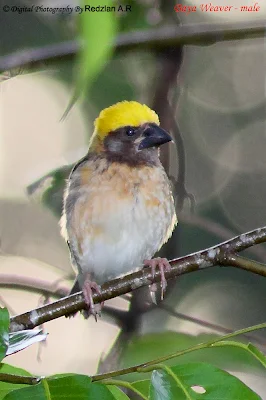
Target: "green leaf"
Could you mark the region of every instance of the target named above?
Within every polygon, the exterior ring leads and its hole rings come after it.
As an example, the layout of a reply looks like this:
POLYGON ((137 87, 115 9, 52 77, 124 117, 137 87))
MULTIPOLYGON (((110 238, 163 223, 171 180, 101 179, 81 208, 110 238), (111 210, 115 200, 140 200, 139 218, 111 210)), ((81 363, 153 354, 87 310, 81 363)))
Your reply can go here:
POLYGON ((89 399, 90 392, 91 380, 88 376, 83 375, 67 374, 63 374, 61 375, 55 375, 47 378, 43 380, 40 384, 32 386, 28 386, 13 392, 6 396, 5 400, 27 400, 31 397, 31 400, 62 400, 67 398, 69 400, 76 400, 89 399))
POLYGON ((9 332, 8 334, 9 328, 9 314, 7 309, 5 308, 0 308, 0 361, 4 358, 8 347, 9 341, 9 332))
POLYGON ((211 346, 212 348, 217 347, 229 347, 229 346, 233 347, 240 348, 251 354, 254 358, 258 360, 263 367, 266 368, 266 356, 258 349, 253 345, 251 343, 247 344, 239 342, 227 340, 223 340, 225 341, 220 341, 216 343, 215 343, 211 346))
POLYGON ((133 382, 132 385, 135 388, 141 393, 145 396, 148 397, 150 389, 150 380, 148 379, 143 379, 145 380, 141 380, 133 382))
POLYGON ((258 400, 261 398, 237 378, 224 371, 221 370, 212 365, 204 363, 187 363, 189 364, 178 365, 171 367, 171 371, 178 377, 189 392, 192 399, 225 400, 243 399, 248 400, 258 400), (196 392, 196 387, 201 388, 201 393, 196 392))
POLYGON ((254 357, 258 359, 261 363, 266 369, 266 357, 260 350, 250 343, 247 345, 247 349, 252 353, 254 357))
MULTIPOLYGON (((76 84, 73 96, 65 112, 65 117, 81 94, 89 87, 106 62, 110 57, 117 25, 117 19, 113 12, 94 12, 84 11, 88 1, 83 0, 82 3, 83 11, 80 16, 81 38, 83 43, 83 47, 78 58, 78 71, 76 75, 76 84)), ((97 6, 113 7, 113 0, 97 0, 97 6)))
POLYGON ((9 334, 9 343, 8 348, 6 352, 6 355, 10 355, 22 350, 26 348, 35 343, 46 340, 47 334, 45 333, 40 329, 37 329, 33 330, 25 330, 14 332, 9 334))
MULTIPOLYGON (((30 376, 32 375, 28 372, 20 368, 14 367, 10 365, 2 363, 0 365, 0 374, 10 374, 24 376, 30 376)), ((3 382, 0 382, 0 400, 4 399, 7 394, 13 391, 21 388, 25 388, 25 385, 21 384, 15 384, 3 382)))
MULTIPOLYGON (((115 391, 115 387, 112 389, 109 388, 111 387, 100 383, 92 383, 90 387, 90 391, 87 399, 90 400, 94 400, 98 399, 105 400, 115 400, 120 398, 122 397, 117 397, 118 395, 121 396, 121 392, 117 387, 115 391)), ((124 398, 125 399, 128 397, 124 398)))
POLYGON ((114 397, 117 400, 128 400, 129 398, 121 389, 115 386, 111 385, 108 385, 106 386, 110 392, 114 397))
MULTIPOLYGON (((39 384, 31 386, 27 386, 17 390, 14 390, 8 393, 3 399, 4 400, 51 400, 46 395, 45 389, 43 385, 43 383, 39 383, 39 384)), ((70 396, 69 399, 73 399, 70 396)), ((18 386, 20 385, 15 385, 18 386)))
POLYGON ((29 400, 29 398, 32 400, 78 400, 93 400, 97 399, 106 400, 125 400, 129 398, 118 388, 109 386, 99 383, 92 383, 90 377, 84 375, 70 374, 63 374, 61 375, 56 375, 43 379, 40 384, 29 386, 15 390, 7 394, 4 398, 6 400, 29 400))
POLYGON ((204 363, 189 363, 168 367, 164 364, 161 369, 159 365, 155 366, 151 377, 151 381, 147 380, 137 381, 131 384, 140 392, 151 400, 182 399, 230 400, 240 399, 251 400, 256 400, 260 399, 258 395, 248 388, 245 384, 235 377, 226 372, 219 369, 212 365, 204 363))
POLYGON ((168 400, 172 399, 187 400, 187 399, 191 400, 193 398, 185 395, 185 394, 180 388, 174 378, 166 373, 165 371, 161 370, 154 370, 151 377, 151 383, 149 397, 150 400, 168 400))
POLYGON ((91 378, 87 376, 83 375, 69 374, 63 374, 61 375, 50 376, 47 380, 47 384, 48 384, 51 396, 51 399, 63 399, 67 397, 70 400, 88 398, 85 396, 89 396, 91 384, 91 378))

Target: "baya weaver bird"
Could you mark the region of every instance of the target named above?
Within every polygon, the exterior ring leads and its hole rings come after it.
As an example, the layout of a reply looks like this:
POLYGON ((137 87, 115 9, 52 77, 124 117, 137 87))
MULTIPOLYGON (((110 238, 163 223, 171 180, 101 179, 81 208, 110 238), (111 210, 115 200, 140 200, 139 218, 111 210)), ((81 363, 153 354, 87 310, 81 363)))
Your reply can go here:
POLYGON ((96 313, 92 297, 93 290, 100 293, 100 285, 106 281, 140 269, 145 265, 151 266, 154 275, 156 266, 160 269, 162 294, 166 287, 164 272, 171 267, 166 259, 152 257, 170 237, 177 222, 173 198, 169 180, 159 158, 159 147, 172 140, 171 136, 159 126, 159 119, 156 113, 147 106, 134 101, 122 101, 101 111, 94 123, 95 128, 91 139, 88 153, 74 167, 69 177, 65 191, 63 211, 61 222, 62 233, 69 246, 72 264, 78 270, 77 281, 72 292, 83 290, 85 301, 92 314, 96 313))

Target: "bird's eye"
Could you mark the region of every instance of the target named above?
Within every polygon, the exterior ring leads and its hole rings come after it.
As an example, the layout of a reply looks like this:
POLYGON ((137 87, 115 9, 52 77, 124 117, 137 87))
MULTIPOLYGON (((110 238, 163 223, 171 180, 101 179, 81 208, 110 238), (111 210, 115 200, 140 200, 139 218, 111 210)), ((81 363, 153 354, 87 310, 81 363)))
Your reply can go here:
POLYGON ((134 128, 130 127, 129 126, 126 130, 126 134, 129 136, 133 136, 135 133, 136 132, 134 128))

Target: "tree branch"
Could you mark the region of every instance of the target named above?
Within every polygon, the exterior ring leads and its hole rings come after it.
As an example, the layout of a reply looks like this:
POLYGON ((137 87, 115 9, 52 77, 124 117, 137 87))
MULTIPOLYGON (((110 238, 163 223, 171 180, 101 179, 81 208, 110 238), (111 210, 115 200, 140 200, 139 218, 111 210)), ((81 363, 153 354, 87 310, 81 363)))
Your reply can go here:
MULTIPOLYGON (((55 285, 45 281, 37 280, 30 278, 17 275, 0 274, 0 287, 7 288, 24 290, 30 292, 40 294, 58 299, 67 296, 69 292, 69 288, 63 287, 64 286, 55 288, 55 285)), ((188 321, 203 327, 217 331, 224 334, 233 332, 232 329, 219 325, 176 311, 164 302, 162 302, 156 306, 174 317, 183 320, 188 321)), ((128 311, 122 310, 106 305, 103 311, 103 315, 111 318, 121 328, 123 327, 123 323, 128 317, 128 311)), ((245 335, 246 339, 265 347, 265 340, 249 335, 245 335)), ((6 308, 10 309, 10 305, 4 302, 4 299, 0 297, 0 303, 3 303, 6 308)), ((142 312, 148 312, 150 307, 150 302, 147 306, 147 310, 142 312)), ((253 250, 255 255, 255 248, 250 249, 253 250)), ((13 316, 16 313, 12 312, 13 316)), ((121 340, 119 340, 120 344, 121 340)))
POLYGON ((41 377, 31 376, 24 376, 16 375, 12 374, 0 373, 0 382, 3 382, 15 384, 35 385, 39 383, 41 383, 40 382, 42 378, 41 377))
MULTIPOLYGON (((120 34, 115 41, 115 48, 116 52, 125 52, 133 50, 154 50, 172 48, 180 44, 187 45, 208 45, 223 41, 245 39, 261 37, 265 37, 265 29, 266 21, 246 21, 227 24, 199 24, 166 26, 147 30, 139 30, 132 32, 120 34)), ((80 49, 81 43, 76 40, 72 40, 36 48, 20 50, 0 57, 0 71, 5 71, 10 69, 28 66, 33 67, 44 61, 52 62, 73 57, 80 49)))
POLYGON ((221 265, 231 265, 231 266, 246 270, 247 271, 266 277, 266 265, 259 263, 255 261, 244 258, 234 254, 230 254, 224 253, 226 254, 223 254, 221 259, 220 262, 221 265))
MULTIPOLYGON (((247 259, 241 263, 241 257, 233 257, 237 253, 255 245, 266 242, 266 226, 243 234, 227 241, 209 248, 170 261, 171 266, 171 270, 165 273, 166 279, 170 279, 183 274, 195 271, 199 271, 217 265, 234 266, 266 277, 266 266, 251 260, 247 265, 247 259)), ((24 329, 31 329, 48 321, 58 318, 67 314, 71 314, 86 308, 82 292, 79 293, 69 296, 55 302, 11 318, 10 331, 16 331, 24 329)), ((102 294, 94 293, 93 298, 95 304, 102 302, 129 292, 141 287, 160 281, 160 274, 157 270, 153 279, 151 267, 146 267, 134 273, 110 281, 102 285, 102 294)))

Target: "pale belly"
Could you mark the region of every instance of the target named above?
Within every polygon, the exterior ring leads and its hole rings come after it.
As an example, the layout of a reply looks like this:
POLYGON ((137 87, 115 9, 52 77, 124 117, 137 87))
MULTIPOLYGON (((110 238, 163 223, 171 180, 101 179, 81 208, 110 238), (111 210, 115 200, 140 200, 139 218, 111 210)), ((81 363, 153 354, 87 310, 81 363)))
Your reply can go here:
POLYGON ((92 274, 93 279, 100 284, 108 280, 141 268, 145 259, 150 259, 168 239, 172 232, 175 221, 174 207, 171 203, 153 207, 147 207, 145 200, 139 196, 137 201, 120 201, 116 208, 107 201, 102 206, 106 212, 101 213, 95 208, 95 219, 90 215, 85 214, 81 226, 84 230, 83 240, 78 244, 78 238, 74 233, 71 237, 72 246, 77 258, 79 272, 82 272, 83 280, 88 272, 92 274))

